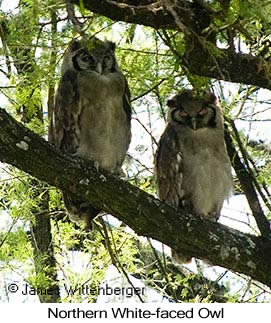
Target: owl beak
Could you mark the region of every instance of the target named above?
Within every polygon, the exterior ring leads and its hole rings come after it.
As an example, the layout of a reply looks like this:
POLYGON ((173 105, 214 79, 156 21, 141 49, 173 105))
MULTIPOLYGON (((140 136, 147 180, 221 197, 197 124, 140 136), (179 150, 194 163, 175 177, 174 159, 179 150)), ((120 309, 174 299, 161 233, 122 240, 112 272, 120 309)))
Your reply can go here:
POLYGON ((96 72, 100 74, 102 74, 102 64, 99 62, 98 61, 96 68, 96 72))
POLYGON ((197 130, 197 121, 195 117, 192 117, 191 120, 191 125, 193 130, 197 130))

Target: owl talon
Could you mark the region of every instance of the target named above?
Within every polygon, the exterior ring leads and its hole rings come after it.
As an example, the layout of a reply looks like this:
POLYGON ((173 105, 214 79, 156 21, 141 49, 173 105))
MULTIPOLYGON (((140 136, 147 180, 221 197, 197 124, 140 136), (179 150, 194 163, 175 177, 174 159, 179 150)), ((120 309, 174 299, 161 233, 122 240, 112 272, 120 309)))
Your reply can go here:
POLYGON ((118 176, 125 179, 126 177, 127 179, 127 177, 125 173, 121 168, 118 173, 118 176))
POLYGON ((96 161, 94 162, 94 166, 97 172, 99 172, 99 166, 100 168, 99 164, 99 163, 100 162, 96 161))
POLYGON ((192 257, 178 252, 172 249, 171 252, 173 262, 180 265, 184 264, 188 264, 192 262, 192 257))

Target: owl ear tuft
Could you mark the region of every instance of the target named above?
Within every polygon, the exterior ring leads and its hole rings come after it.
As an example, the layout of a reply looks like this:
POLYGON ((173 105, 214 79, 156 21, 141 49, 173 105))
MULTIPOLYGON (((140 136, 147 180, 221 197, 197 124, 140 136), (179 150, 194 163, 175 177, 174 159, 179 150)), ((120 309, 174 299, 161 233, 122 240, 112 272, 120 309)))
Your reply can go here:
POLYGON ((204 98, 204 102, 207 104, 216 104, 217 102, 217 97, 211 92, 207 92, 206 94, 205 92, 204 98))
POLYGON ((71 51, 75 51, 79 49, 80 49, 81 46, 79 41, 77 40, 73 40, 70 46, 71 47, 71 51))
POLYGON ((108 41, 109 49, 111 49, 113 52, 115 50, 116 44, 114 42, 108 41))
POLYGON ((174 98, 167 100, 167 106, 168 106, 172 108, 176 105, 174 104, 176 103, 174 98))

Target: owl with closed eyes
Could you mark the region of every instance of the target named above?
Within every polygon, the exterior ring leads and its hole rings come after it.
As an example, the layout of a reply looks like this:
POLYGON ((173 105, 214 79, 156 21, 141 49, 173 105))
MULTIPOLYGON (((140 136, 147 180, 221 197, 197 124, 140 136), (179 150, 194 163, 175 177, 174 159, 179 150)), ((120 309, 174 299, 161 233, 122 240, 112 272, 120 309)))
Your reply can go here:
MULTIPOLYGON (((218 220, 223 203, 231 194, 232 188, 231 164, 226 149, 224 138, 224 131, 223 114, 221 109, 214 94, 208 93, 203 96, 198 96, 192 91, 183 91, 172 98, 168 100, 168 121, 165 130, 160 139, 155 158, 155 173, 157 188, 157 192, 159 199, 174 207, 199 216, 208 218, 214 221, 218 220)), ((190 254, 184 250, 172 250, 172 256, 174 261, 178 263, 188 263, 192 258, 190 254)))
MULTIPOLYGON (((64 56, 61 71, 61 76, 55 99, 55 103, 49 129, 49 141, 62 151, 66 153, 74 154, 84 159, 93 161, 96 166, 106 170, 113 174, 120 175, 123 162, 131 140, 131 116, 130 93, 127 81, 118 65, 115 54, 115 44, 109 41, 102 41, 95 37, 89 39, 73 40, 69 46, 64 56)), ((93 218, 102 211, 77 196, 74 196, 68 192, 63 192, 64 203, 70 218, 74 222, 83 222, 89 227, 93 218)))

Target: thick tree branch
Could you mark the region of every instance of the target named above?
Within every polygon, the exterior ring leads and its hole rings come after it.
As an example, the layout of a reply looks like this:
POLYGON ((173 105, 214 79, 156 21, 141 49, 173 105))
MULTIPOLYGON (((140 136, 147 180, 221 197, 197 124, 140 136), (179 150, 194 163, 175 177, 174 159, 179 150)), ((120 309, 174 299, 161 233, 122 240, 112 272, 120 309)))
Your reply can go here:
POLYGON ((84 198, 99 208, 103 209, 127 224, 138 234, 153 238, 179 250, 187 251, 196 257, 207 260, 215 265, 219 265, 250 276, 255 279, 271 287, 271 240, 245 234, 220 224, 178 211, 162 203, 152 196, 132 185, 119 179, 102 170, 98 173, 91 163, 80 160, 58 151, 44 140, 16 121, 4 110, 0 108, 0 161, 11 164, 32 175, 50 184, 84 198))
POLYGON ((253 55, 238 53, 233 53, 226 50, 215 47, 215 52, 217 53, 211 56, 209 52, 199 44, 198 44, 186 55, 187 57, 185 64, 190 73, 226 81, 240 83, 250 84, 269 89, 271 89, 270 75, 271 67, 271 63, 261 58, 252 56, 253 55))
MULTIPOLYGON (((202 76, 225 80, 226 81, 250 84, 266 88, 271 89, 270 75, 271 67, 271 62, 261 57, 256 57, 252 55, 235 52, 233 48, 227 49, 218 48, 215 44, 210 42, 214 35, 212 33, 208 36, 203 34, 204 30, 209 27, 212 20, 217 13, 210 12, 204 6, 188 1, 178 0, 174 2, 165 0, 164 1, 150 0, 133 1, 127 0, 84 0, 84 6, 91 11, 105 16, 117 21, 123 21, 152 27, 155 29, 162 29, 164 28, 178 30, 186 34, 187 46, 187 50, 185 56, 181 58, 182 63, 186 66, 190 73, 196 74, 202 76), (178 19, 176 20, 176 14, 178 19)), ((75 4, 79 4, 80 0, 70 0, 75 4)))
MULTIPOLYGON (((160 1, 130 1, 125 3, 125 1, 99 0, 84 0, 84 6, 91 11, 108 17, 113 20, 145 25, 150 26, 156 29, 161 28, 169 28, 174 26, 176 27, 171 15, 164 11, 164 7, 162 6, 160 1)), ((72 3, 79 5, 81 0, 72 0, 72 3)))

